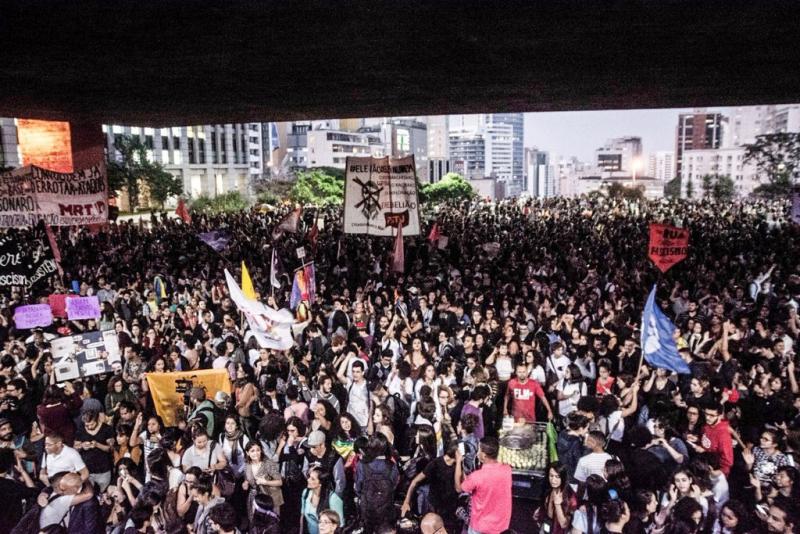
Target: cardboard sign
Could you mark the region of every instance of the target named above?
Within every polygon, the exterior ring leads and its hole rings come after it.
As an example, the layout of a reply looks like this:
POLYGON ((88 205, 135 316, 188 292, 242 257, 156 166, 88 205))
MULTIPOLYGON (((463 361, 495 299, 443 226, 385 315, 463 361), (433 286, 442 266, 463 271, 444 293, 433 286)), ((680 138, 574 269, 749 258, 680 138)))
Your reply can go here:
POLYGON ((674 265, 686 258, 688 249, 689 235, 688 229, 659 224, 650 224, 650 238, 648 248, 648 256, 661 272, 665 272, 674 265))
POLYGON ((100 306, 98 296, 90 296, 88 297, 79 297, 67 299, 66 304, 67 316, 69 320, 96 319, 100 317, 100 306))
POLYGON ((97 374, 110 373, 122 368, 121 356, 116 331, 111 330, 107 331, 93 331, 71 336, 51 340, 51 350, 54 360, 55 375, 58 382, 97 374))
POLYGON ((366 234, 390 237, 395 235, 395 230, 388 222, 397 220, 397 216, 406 212, 407 220, 404 225, 403 234, 407 236, 419 236, 420 228, 415 160, 413 156, 398 158, 347 157, 344 202, 344 223, 343 228, 345 233, 366 234))
POLYGON ((71 299, 78 298, 77 295, 57 294, 52 294, 48 296, 48 303, 54 317, 63 318, 67 318, 66 300, 71 299))
POLYGON ((37 327, 42 327, 49 326, 53 321, 53 316, 49 305, 44 304, 20 306, 15 309, 14 318, 16 329, 29 329, 37 327))
POLYGON ((304 247, 298 247, 296 250, 296 254, 298 259, 304 259, 306 255, 304 247))

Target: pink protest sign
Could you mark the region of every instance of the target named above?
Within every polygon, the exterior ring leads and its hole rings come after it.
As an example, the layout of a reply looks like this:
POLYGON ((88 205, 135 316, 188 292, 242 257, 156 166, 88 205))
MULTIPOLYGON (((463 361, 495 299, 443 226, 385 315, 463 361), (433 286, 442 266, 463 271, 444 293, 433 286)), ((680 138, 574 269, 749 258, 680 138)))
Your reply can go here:
POLYGON ((98 297, 94 296, 90 296, 88 297, 82 297, 70 298, 66 300, 67 316, 69 320, 96 319, 100 317, 100 306, 98 297))

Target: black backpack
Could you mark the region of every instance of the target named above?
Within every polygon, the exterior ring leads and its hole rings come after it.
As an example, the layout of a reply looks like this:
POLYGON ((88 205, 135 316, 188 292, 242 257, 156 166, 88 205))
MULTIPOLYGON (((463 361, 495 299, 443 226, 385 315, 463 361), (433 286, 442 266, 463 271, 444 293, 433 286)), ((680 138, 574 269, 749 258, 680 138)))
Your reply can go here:
MULTIPOLYGON (((364 482, 362 488, 362 493, 359 506, 362 520, 368 522, 375 521, 393 523, 395 511, 394 506, 394 484, 386 471, 373 470, 369 463, 362 463, 364 474, 364 482)), ((391 470, 392 465, 385 461, 391 470)))

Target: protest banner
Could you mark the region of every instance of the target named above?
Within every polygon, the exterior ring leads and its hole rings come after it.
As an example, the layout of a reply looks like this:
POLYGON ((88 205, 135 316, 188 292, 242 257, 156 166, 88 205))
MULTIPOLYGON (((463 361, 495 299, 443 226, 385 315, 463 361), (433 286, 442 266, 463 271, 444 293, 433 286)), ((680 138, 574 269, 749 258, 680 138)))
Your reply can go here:
POLYGON ((408 156, 403 158, 395 158, 347 157, 344 202, 344 233, 351 233, 384 236, 394 236, 396 232, 393 225, 404 222, 403 235, 408 236, 420 235, 417 183, 414 156, 408 156))
POLYGON ((108 212, 108 197, 106 172, 103 165, 70 173, 61 173, 31 165, 0 174, 0 227, 35 226, 40 219, 52 226, 107 224, 108 212))
POLYGON ((53 356, 56 381, 72 380, 81 377, 113 372, 122 369, 121 355, 116 331, 110 330, 108 331, 93 331, 55 339, 51 341, 51 352, 53 356))
POLYGON ((212 369, 181 372, 159 373, 151 372, 146 374, 146 378, 156 411, 166 426, 175 426, 177 422, 177 415, 183 412, 185 395, 194 387, 199 387, 205 389, 207 399, 213 399, 217 392, 221 391, 231 394, 231 384, 227 369, 212 369))
POLYGON ((79 298, 77 295, 58 294, 52 294, 48 296, 48 303, 54 317, 63 318, 67 318, 67 306, 66 301, 69 299, 79 298))
POLYGON ((31 232, 27 239, 20 237, 16 229, 9 230, 6 234, 0 236, 0 286, 16 286, 31 288, 59 270, 46 235, 44 224, 41 220, 31 232))
POLYGON ((96 319, 100 317, 100 306, 98 296, 89 296, 87 297, 81 297, 71 298, 66 300, 66 306, 67 316, 69 320, 96 319))
POLYGON ((49 304, 36 304, 17 307, 14 312, 14 320, 16 329, 28 329, 49 326, 53 321, 53 316, 49 304))
POLYGON ((688 250, 689 234, 688 229, 681 228, 660 224, 650 224, 650 230, 648 250, 648 256, 661 272, 665 272, 675 264, 679 262, 685 258, 688 250))

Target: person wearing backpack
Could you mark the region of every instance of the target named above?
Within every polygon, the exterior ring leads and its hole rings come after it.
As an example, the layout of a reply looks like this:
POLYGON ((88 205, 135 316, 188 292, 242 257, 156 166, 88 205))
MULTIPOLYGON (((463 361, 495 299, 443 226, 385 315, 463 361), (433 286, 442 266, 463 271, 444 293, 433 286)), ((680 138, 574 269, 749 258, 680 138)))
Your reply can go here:
POLYGON ((369 437, 361 460, 356 468, 354 489, 357 497, 360 517, 363 524, 365 533, 375 532, 377 528, 387 523, 392 525, 395 519, 394 502, 394 493, 399 481, 399 472, 389 453, 389 444, 387 439, 381 432, 369 437))
POLYGON ((191 411, 187 419, 190 423, 194 420, 201 418, 208 436, 215 436, 215 406, 211 401, 206 399, 206 394, 204 389, 199 387, 193 387, 190 392, 189 397, 191 405, 191 411))

